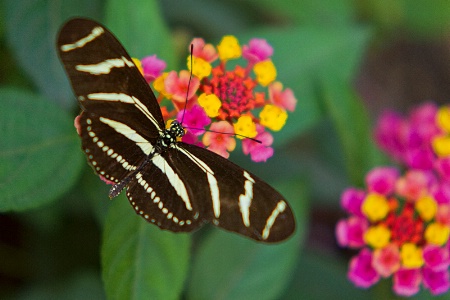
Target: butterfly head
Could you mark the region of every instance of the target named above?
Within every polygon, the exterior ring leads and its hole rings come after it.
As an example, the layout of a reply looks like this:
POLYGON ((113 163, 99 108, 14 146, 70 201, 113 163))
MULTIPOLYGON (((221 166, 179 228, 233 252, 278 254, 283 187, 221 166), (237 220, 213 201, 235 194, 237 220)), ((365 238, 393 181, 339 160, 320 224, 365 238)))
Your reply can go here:
POLYGON ((171 124, 169 130, 173 135, 177 137, 181 137, 184 136, 185 132, 184 128, 181 124, 181 123, 176 120, 174 120, 171 124))
POLYGON ((157 141, 158 148, 160 149, 160 152, 169 147, 173 144, 177 142, 177 137, 182 137, 185 133, 184 129, 180 122, 179 122, 175 120, 171 124, 169 128, 164 130, 161 134, 159 139, 157 141))

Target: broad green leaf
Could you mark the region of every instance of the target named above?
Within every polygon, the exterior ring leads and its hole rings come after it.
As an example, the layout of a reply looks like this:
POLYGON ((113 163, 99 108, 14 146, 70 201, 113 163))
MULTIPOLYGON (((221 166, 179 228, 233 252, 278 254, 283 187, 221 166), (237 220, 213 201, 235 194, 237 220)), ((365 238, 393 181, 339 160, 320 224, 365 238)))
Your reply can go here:
POLYGON ((188 285, 188 299, 276 299, 285 287, 295 267, 298 253, 306 231, 307 200, 304 185, 298 180, 293 180, 280 185, 280 190, 288 200, 296 215, 297 227, 295 234, 287 241, 274 245, 269 245, 256 242, 229 232, 214 228, 210 234, 200 246, 195 256, 191 279, 188 285))
POLYGON ((334 126, 340 139, 345 159, 348 174, 351 180, 355 184, 362 184, 364 179, 365 173, 381 161, 381 155, 375 146, 372 136, 371 125, 368 115, 361 101, 348 86, 344 80, 337 78, 328 77, 323 80, 324 105, 332 120, 334 126))
POLYGON ((354 77, 371 34, 367 29, 346 27, 340 27, 333 29, 327 29, 315 27, 297 27, 287 30, 283 29, 265 28, 251 31, 239 37, 242 44, 246 44, 250 38, 257 37, 266 39, 274 48, 273 60, 277 70, 277 80, 281 81, 285 87, 293 90, 298 102, 295 111, 288 113, 288 119, 284 128, 279 132, 274 132, 274 143, 275 147, 283 145, 306 130, 323 117, 323 113, 317 88, 322 80, 335 77, 343 78, 349 80, 354 77))
POLYGON ((178 299, 181 294, 186 276, 190 257, 190 234, 177 234, 159 229, 156 225, 150 224, 136 214, 126 198, 122 196, 113 200, 106 219, 103 238, 102 253, 103 278, 108 299, 127 299, 131 300, 144 299, 178 299))
POLYGON ((83 162, 78 136, 73 126, 73 118, 47 99, 28 92, 12 88, 0 88, 0 131, 2 135, 0 142, 0 211, 8 211, 13 210, 18 211, 40 206, 54 200, 63 193, 68 191, 78 178, 83 162))
POLYGON ((69 18, 75 16, 87 16, 98 18, 102 1, 96 0, 79 0, 57 1, 47 0, 25 1, 5 0, 2 5, 7 12, 5 19, 8 41, 21 66, 31 78, 40 91, 51 100, 66 108, 74 107, 75 103, 72 91, 56 53, 56 39, 57 33, 61 25, 69 18))
POLYGON ((303 251, 300 258, 296 273, 285 295, 279 298, 288 300, 293 299, 311 300, 326 299, 344 300, 349 299, 355 300, 386 299, 382 297, 378 298, 374 297, 374 293, 356 288, 346 277, 347 267, 346 263, 335 258, 319 252, 303 251))
POLYGON ((131 3, 127 1, 117 0, 111 0, 107 2, 106 11, 106 24, 111 31, 116 35, 132 57, 136 57, 140 59, 146 56, 156 54, 168 64, 169 68, 175 66, 174 48, 169 31, 165 24, 160 10, 158 1, 152 0, 141 0, 131 3))

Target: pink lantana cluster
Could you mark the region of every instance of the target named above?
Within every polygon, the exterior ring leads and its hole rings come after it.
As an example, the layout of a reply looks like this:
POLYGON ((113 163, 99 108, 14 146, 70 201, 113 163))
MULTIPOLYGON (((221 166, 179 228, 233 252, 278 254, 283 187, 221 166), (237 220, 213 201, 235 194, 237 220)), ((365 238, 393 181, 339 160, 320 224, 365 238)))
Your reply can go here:
MULTIPOLYGON (((447 107, 439 109, 434 103, 428 102, 412 110, 406 118, 396 112, 389 111, 381 115, 377 123, 374 134, 377 144, 387 153, 399 162, 410 168, 425 170, 442 169, 441 165, 450 166, 449 158, 441 159, 449 155, 450 153, 443 153, 444 155, 437 154, 435 147, 439 137, 446 136, 445 122, 449 122, 449 117, 444 115, 447 107), (439 117, 439 114, 444 116, 439 117)), ((446 149, 446 144, 442 146, 446 149)))
POLYGON ((166 121, 177 119, 187 130, 181 141, 205 147, 227 159, 236 146, 236 138, 241 139, 243 152, 256 162, 265 161, 273 155, 273 136, 266 130, 277 131, 281 130, 287 120, 287 111, 294 111, 296 104, 296 100, 291 89, 284 89, 282 84, 276 80, 276 70, 271 58, 274 49, 263 39, 251 39, 248 45, 240 46, 238 40, 233 36, 224 36, 217 47, 207 43, 198 37, 191 42, 193 46, 192 61, 190 55, 187 62, 188 70, 163 72, 167 64, 155 56, 150 56, 141 60, 141 69, 145 78, 158 93, 157 98, 162 108, 163 116, 166 121), (243 57, 244 66, 233 64, 234 68, 229 68, 229 61, 243 57), (193 76, 188 90, 191 64, 193 76))
POLYGON ((336 234, 339 245, 361 251, 350 261, 348 277, 358 287, 367 288, 375 284, 382 278, 392 277, 394 293, 403 296, 411 296, 419 292, 421 285, 435 295, 447 292, 450 287, 450 245, 449 241, 450 229, 450 106, 438 107, 430 102, 414 109, 406 119, 395 112, 385 113, 379 120, 375 130, 375 138, 380 147, 407 168, 403 174, 395 167, 377 167, 366 175, 366 190, 351 188, 344 191, 341 197, 341 205, 348 212, 349 217, 340 221, 336 227, 336 234))
POLYGON ((387 167, 378 167, 368 173, 366 177, 366 190, 350 188, 343 192, 341 199, 341 205, 349 213, 349 217, 339 221, 336 227, 336 236, 340 246, 356 249, 361 249, 358 255, 351 259, 348 275, 349 279, 358 287, 367 288, 375 284, 382 278, 393 277, 393 289, 396 294, 404 296, 410 296, 416 294, 420 289, 421 284, 433 294, 442 294, 450 289, 449 270, 450 260, 449 256, 450 248, 449 240, 450 228, 450 194, 442 194, 440 190, 440 182, 432 173, 419 170, 411 170, 401 177, 397 168, 387 167))

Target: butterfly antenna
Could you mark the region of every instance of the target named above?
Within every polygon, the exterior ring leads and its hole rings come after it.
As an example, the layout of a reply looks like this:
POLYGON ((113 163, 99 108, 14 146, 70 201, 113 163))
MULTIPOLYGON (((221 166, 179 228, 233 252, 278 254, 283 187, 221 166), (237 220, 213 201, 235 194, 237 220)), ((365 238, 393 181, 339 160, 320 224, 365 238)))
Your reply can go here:
POLYGON ((185 106, 184 104, 183 115, 181 121, 181 125, 183 124, 185 112, 186 111, 188 99, 190 87, 193 71, 193 49, 194 45, 192 43, 190 46, 190 75, 187 88, 185 106))
POLYGON ((238 136, 249 139, 260 144, 262 144, 262 141, 255 138, 253 138, 240 134, 236 133, 224 132, 207 129, 200 128, 186 127, 185 127, 186 129, 195 130, 211 132, 215 133, 231 135, 236 136, 238 136))

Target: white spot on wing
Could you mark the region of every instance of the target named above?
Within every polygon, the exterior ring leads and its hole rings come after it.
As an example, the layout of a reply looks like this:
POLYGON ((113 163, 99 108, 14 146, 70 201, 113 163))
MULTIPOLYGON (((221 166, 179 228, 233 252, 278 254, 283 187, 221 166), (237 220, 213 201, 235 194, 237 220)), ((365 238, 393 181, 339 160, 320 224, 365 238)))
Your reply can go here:
MULTIPOLYGON (((111 149, 101 141, 99 141, 99 139, 96 135, 92 130, 92 128, 89 129, 92 126, 88 126, 88 135, 92 137, 92 141, 97 144, 97 145, 103 152, 108 151, 106 154, 112 158, 116 158, 117 156, 117 161, 122 164, 123 167, 127 170, 135 170, 137 167, 128 163, 128 162, 119 155, 119 157, 117 153, 113 153, 113 150, 111 149)), ((92 160, 94 156, 90 155, 89 154, 89 159, 92 160)), ((94 166, 98 163, 94 161, 91 162, 94 166)), ((88 153, 90 149, 86 149, 86 153, 88 153)), ((89 118, 87 122, 91 122, 89 118)))
POLYGON ((94 27, 90 34, 71 44, 67 44, 63 45, 60 47, 61 51, 66 52, 70 51, 75 49, 84 47, 85 44, 92 41, 99 36, 104 33, 104 29, 101 27, 94 27))
MULTIPOLYGON (((147 155, 149 155, 153 149, 153 147, 149 141, 148 141, 136 132, 135 130, 124 124, 113 120, 102 117, 99 117, 100 121, 114 129, 117 132, 123 135, 132 141, 136 143, 136 145, 140 147, 143 152, 147 155)), ((120 160, 118 156, 117 160, 120 161, 121 157, 120 156, 120 160)))
POLYGON ((262 233, 262 237, 264 240, 267 239, 270 233, 270 231, 275 221, 279 214, 283 212, 286 208, 286 203, 282 200, 280 200, 277 204, 275 208, 269 217, 266 222, 265 227, 262 233))
POLYGON ((75 69, 81 72, 86 72, 91 74, 94 75, 109 74, 113 68, 121 68, 125 66, 131 67, 135 67, 135 65, 125 57, 123 56, 120 58, 106 59, 106 60, 96 64, 86 65, 77 65, 76 64, 75 69))
POLYGON ((214 214, 217 219, 220 215, 220 197, 218 185, 216 178, 214 176, 214 172, 210 169, 208 165, 198 158, 191 153, 184 149, 175 145, 175 148, 184 154, 196 164, 200 169, 206 173, 208 182, 210 188, 214 214))
POLYGON ((244 225, 247 227, 251 226, 250 225, 250 217, 249 219, 250 212, 249 208, 250 208, 252 202, 253 196, 253 185, 255 182, 253 178, 247 173, 249 172, 244 171, 244 177, 247 179, 244 184, 245 194, 241 194, 239 197, 239 206, 243 221, 244 225))
MULTIPOLYGON (((178 221, 180 220, 176 217, 175 217, 173 213, 169 211, 169 209, 165 207, 164 206, 163 202, 161 202, 159 197, 157 197, 155 192, 151 186, 149 184, 143 177, 141 172, 137 172, 139 173, 136 173, 135 177, 138 181, 138 182, 145 190, 150 196, 153 200, 153 203, 157 204, 157 206, 161 211, 164 215, 165 214, 167 219, 172 219, 174 223, 175 223, 181 226, 184 225, 184 221, 178 221)), ((134 206, 134 202, 132 202, 132 197, 130 197, 128 193, 127 195, 130 201, 134 206)), ((144 216, 147 220, 150 217, 147 215, 144 216)), ((156 221, 153 219, 151 219, 151 223, 152 222, 156 221)), ((143 214, 143 210, 142 213, 140 214, 143 214)), ((190 223, 190 220, 186 220, 189 221, 190 223)))
POLYGON ((94 93, 86 95, 89 100, 94 100, 118 102, 133 104, 153 123, 155 127, 161 131, 160 125, 147 108, 139 99, 134 96, 132 96, 122 93, 94 93))
POLYGON ((172 186, 184 202, 187 210, 192 210, 192 206, 189 199, 186 188, 183 182, 164 158, 160 154, 153 157, 152 161, 156 167, 158 167, 166 176, 172 186))

